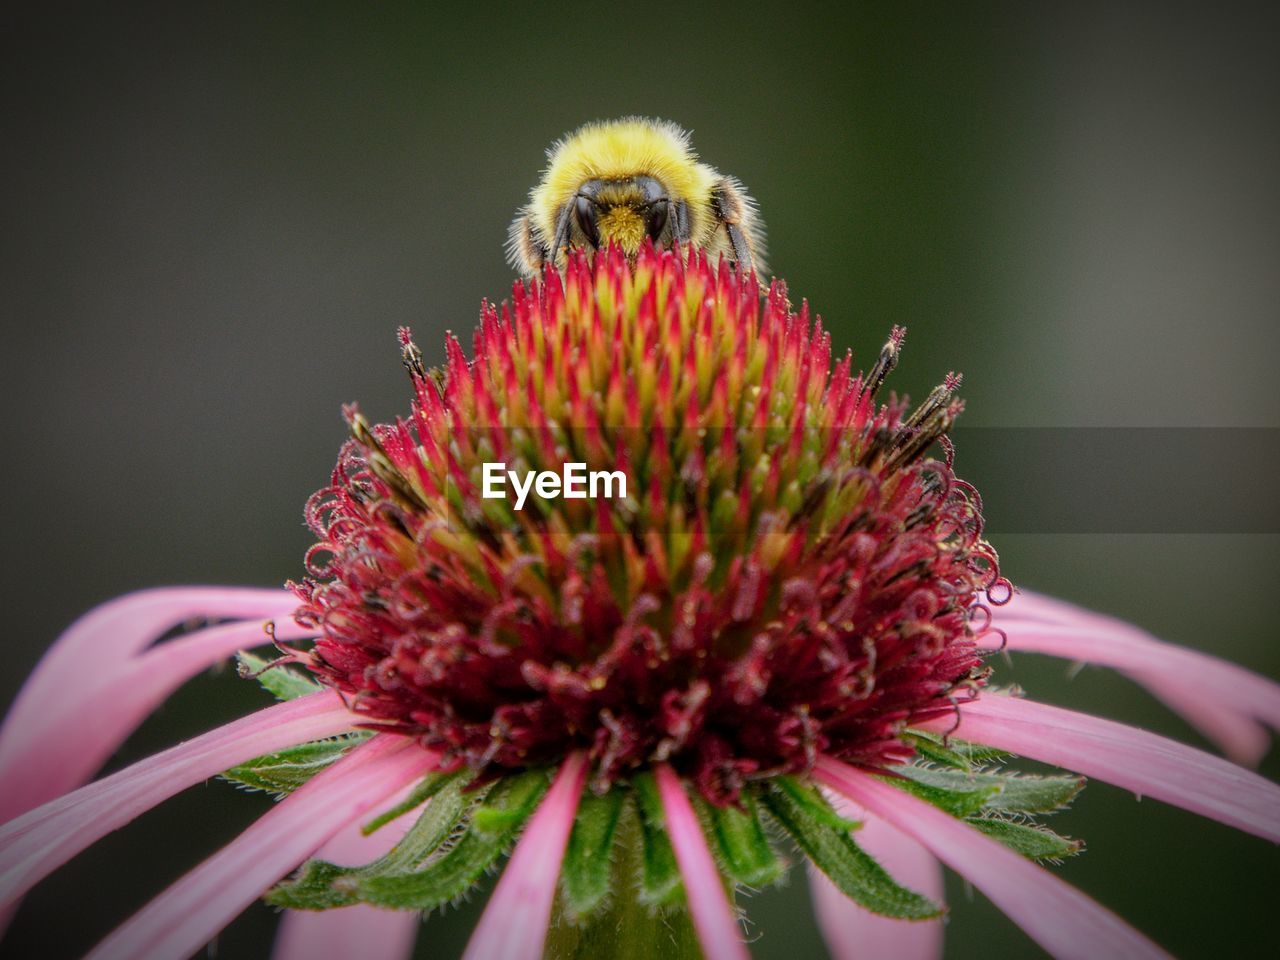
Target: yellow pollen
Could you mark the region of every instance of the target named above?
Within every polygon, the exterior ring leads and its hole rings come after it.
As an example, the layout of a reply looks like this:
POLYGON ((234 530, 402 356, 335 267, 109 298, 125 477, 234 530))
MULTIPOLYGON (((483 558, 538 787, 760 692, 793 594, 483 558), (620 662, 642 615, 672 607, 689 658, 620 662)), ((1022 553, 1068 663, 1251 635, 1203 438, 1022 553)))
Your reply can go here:
POLYGON ((635 254, 639 249, 645 237, 645 224, 641 215, 629 206, 613 206, 599 216, 597 223, 602 243, 615 242, 628 254, 635 254))

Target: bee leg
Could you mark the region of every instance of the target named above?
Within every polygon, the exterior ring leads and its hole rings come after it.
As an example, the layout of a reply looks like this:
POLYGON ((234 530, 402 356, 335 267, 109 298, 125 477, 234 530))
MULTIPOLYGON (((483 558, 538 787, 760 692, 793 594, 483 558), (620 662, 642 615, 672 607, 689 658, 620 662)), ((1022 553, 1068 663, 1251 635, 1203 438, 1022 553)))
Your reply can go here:
POLYGON ((725 227, 734 259, 742 270, 747 271, 754 269, 753 254, 750 241, 743 229, 747 216, 746 204, 738 186, 732 179, 726 177, 717 182, 712 192, 712 206, 717 222, 725 227))
POLYGON ((558 257, 561 249, 567 244, 570 228, 571 217, 576 201, 576 197, 569 200, 562 208, 557 221, 556 231, 547 258, 547 262, 553 265, 557 265, 558 257))
POLYGON ((691 239, 688 206, 684 199, 673 203, 673 240, 686 245, 691 239))

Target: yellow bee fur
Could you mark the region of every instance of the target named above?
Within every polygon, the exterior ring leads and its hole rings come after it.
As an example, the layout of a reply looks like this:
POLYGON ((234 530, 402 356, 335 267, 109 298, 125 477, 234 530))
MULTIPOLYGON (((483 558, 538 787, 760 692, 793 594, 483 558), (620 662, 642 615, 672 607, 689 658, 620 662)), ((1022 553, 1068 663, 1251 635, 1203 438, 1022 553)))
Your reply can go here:
POLYGON ((722 254, 742 268, 764 272, 764 235, 754 202, 736 180, 699 161, 684 130, 670 122, 634 117, 621 120, 587 124, 551 146, 542 178, 511 226, 507 248, 510 263, 526 276, 538 274, 549 261, 561 268, 571 248, 597 249, 613 242, 633 256, 648 236, 659 246, 698 246, 714 258, 722 254))

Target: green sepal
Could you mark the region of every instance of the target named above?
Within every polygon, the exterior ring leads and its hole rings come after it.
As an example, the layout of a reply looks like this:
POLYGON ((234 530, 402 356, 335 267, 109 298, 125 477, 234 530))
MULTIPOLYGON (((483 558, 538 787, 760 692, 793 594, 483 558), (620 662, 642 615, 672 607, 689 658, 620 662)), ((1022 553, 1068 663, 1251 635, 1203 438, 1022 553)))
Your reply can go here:
POLYGON ((624 799, 614 841, 611 881, 614 890, 587 916, 575 915, 569 908, 563 883, 555 902, 546 940, 539 956, 561 960, 702 960, 703 954, 688 910, 683 902, 656 910, 637 895, 638 880, 642 873, 643 837, 632 790, 622 790, 624 799))
POLYGON ((371 735, 367 732, 358 731, 335 738, 306 743, 255 758, 221 773, 220 777, 254 790, 262 790, 278 796, 284 796, 294 791, 342 757, 345 752, 371 735))
POLYGON ((269 904, 293 909, 320 910, 360 903, 357 891, 359 881, 375 877, 403 874, 427 859, 453 835, 472 801, 462 790, 462 778, 456 776, 447 779, 415 823, 388 853, 366 865, 354 867, 341 866, 322 860, 310 860, 301 869, 295 879, 281 883, 266 894, 265 899, 269 904))
MULTIPOLYGON (((1013 772, 983 771, 967 773, 910 765, 893 769, 921 786, 944 791, 964 793, 978 789, 989 789, 993 791, 981 808, 998 813, 1047 814, 1066 808, 1084 786, 1085 778, 1070 775, 1050 776, 1027 775, 1013 772)), ((965 817, 969 813, 956 813, 965 817)))
POLYGON ((410 812, 439 793, 447 786, 461 776, 461 770, 449 773, 439 773, 429 774, 420 781, 403 801, 380 814, 362 827, 362 834, 368 836, 386 824, 410 812))
POLYGON ((966 759, 973 765, 1002 761, 1011 756, 1008 752, 991 747, 962 741, 952 740, 949 748, 958 755, 966 759))
MULTIPOLYGON (((830 816, 817 817, 810 813, 809 806, 797 803, 790 791, 776 786, 763 792, 761 798, 769 811, 791 836, 799 847, 835 884, 842 892, 869 911, 892 918, 918 920, 935 918, 943 913, 943 908, 928 898, 901 886, 869 855, 856 844, 849 832, 832 826, 830 816)), ((820 795, 815 792, 811 795, 821 801, 820 795)))
POLYGON ((915 773, 921 768, 900 767, 893 770, 902 776, 881 778, 886 782, 935 806, 956 817, 963 818, 974 815, 984 808, 1001 790, 1000 784, 979 784, 962 774, 954 774, 955 782, 942 787, 916 778, 915 773))
MULTIPOLYGON (((255 758, 220 774, 222 778, 255 790, 263 790, 280 797, 291 793, 341 757, 351 747, 372 735, 364 730, 334 738, 307 743, 255 758)), ((307 676, 284 665, 272 666, 272 661, 247 651, 237 653, 238 669, 241 676, 255 678, 263 688, 284 702, 314 693, 324 688, 307 676)))
POLYGON ((1033 814, 1050 814, 1066 808, 1085 786, 1085 778, 1077 776, 1036 776, 1009 773, 1001 777, 1001 791, 986 805, 989 810, 1006 813, 1033 814))
POLYGON ((242 677, 256 679, 260 685, 278 699, 285 701, 311 694, 323 689, 321 685, 306 675, 284 665, 272 666, 272 661, 247 651, 240 651, 237 655, 238 671, 242 677))
POLYGON ((966 771, 972 768, 968 758, 954 750, 941 744, 941 742, 921 734, 904 734, 904 739, 912 745, 919 756, 928 761, 966 771))
POLYGON ((528 771, 498 781, 475 811, 468 828, 458 843, 416 871, 360 878, 355 884, 355 896, 361 901, 384 907, 429 911, 456 901, 470 889, 504 852, 518 830, 532 813, 549 786, 547 771, 528 771))
POLYGON ((952 738, 945 738, 934 733, 916 730, 904 733, 904 739, 912 744, 920 756, 935 763, 963 770, 969 770, 975 765, 1004 759, 1009 755, 1005 752, 997 749, 952 738))
POLYGON ((770 781, 771 785, 787 794, 792 801, 800 806, 807 815, 838 831, 847 832, 860 829, 862 825, 859 821, 848 819, 837 812, 815 788, 789 775, 780 775, 770 781))
POLYGON ((603 903, 610 890, 614 847, 619 821, 625 805, 626 792, 616 785, 601 797, 587 791, 582 797, 570 837, 560 877, 565 906, 571 918, 576 919, 589 915, 603 903))
POLYGON ((504 852, 506 843, 494 836, 483 836, 475 831, 469 831, 450 849, 421 870, 360 879, 356 884, 355 895, 361 901, 384 907, 429 911, 456 901, 470 889, 504 852))
POLYGON ((642 861, 639 894, 640 900, 650 907, 663 907, 680 903, 683 895, 681 875, 665 827, 665 818, 656 783, 651 773, 645 772, 636 776, 632 781, 642 832, 642 861))
POLYGON ((742 810, 733 806, 717 807, 698 798, 695 802, 707 829, 718 862, 724 874, 736 881, 752 887, 763 887, 772 883, 785 873, 786 866, 772 849, 759 818, 759 812, 754 797, 745 790, 741 795, 742 810))
POLYGON ((1058 860, 1080 853, 1084 842, 1063 837, 1045 828, 996 818, 976 818, 968 821, 970 825, 1014 851, 1032 860, 1058 860))
POLYGON ((483 833, 496 836, 505 836, 522 826, 549 787, 549 778, 547 770, 528 770, 505 778, 497 782, 485 799, 477 808, 472 818, 472 827, 483 833))

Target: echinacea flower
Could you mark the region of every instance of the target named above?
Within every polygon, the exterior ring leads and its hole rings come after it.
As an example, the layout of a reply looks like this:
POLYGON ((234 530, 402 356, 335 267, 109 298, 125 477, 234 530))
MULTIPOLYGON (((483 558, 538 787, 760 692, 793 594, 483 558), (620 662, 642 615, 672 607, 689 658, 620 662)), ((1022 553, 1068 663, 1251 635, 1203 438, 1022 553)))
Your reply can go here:
POLYGON ((0 910, 85 847, 186 787, 217 775, 283 795, 264 817, 129 919, 94 950, 93 958, 186 958, 260 895, 285 908, 278 957, 403 957, 422 914, 462 897, 509 851, 510 857, 466 953, 473 960, 607 955, 617 936, 660 938, 670 956, 747 957, 733 891, 778 880, 787 852, 808 863, 819 918, 833 956, 930 957, 941 950, 941 863, 965 877, 1055 957, 1161 957, 1161 949, 1039 863, 1080 849, 1037 820, 1067 805, 1090 776, 1280 842, 1280 789, 1238 764, 1120 724, 1019 698, 995 687, 983 655, 1004 648, 1111 665, 1149 687, 1241 763, 1257 762, 1280 718, 1280 686, 1242 669, 1153 639, 1136 627, 1009 587, 983 534, 979 496, 954 474, 946 433, 960 409, 951 375, 918 408, 879 393, 903 346, 896 329, 868 373, 854 377, 848 356, 832 366, 829 336, 775 284, 762 299, 755 280, 699 255, 645 249, 633 264, 616 252, 580 257, 483 313, 471 361, 451 337, 443 371, 428 370, 406 330, 401 345, 415 395, 408 418, 376 427, 349 409, 352 438, 306 515, 316 535, 306 578, 285 591, 204 587, 142 591, 88 613, 60 638, 22 689, 0 733, 0 910), (264 642, 264 620, 280 655, 273 661, 242 653, 242 665, 283 701, 82 787, 131 730, 179 684, 210 664, 264 642), (485 493, 486 463, 525 474, 579 464, 626 477, 627 495, 557 498, 539 484, 522 504, 485 493), (1003 765, 1011 753, 1064 768, 1072 775, 1021 775, 1003 765), (156 644, 171 628, 196 616, 211 624, 156 644))

